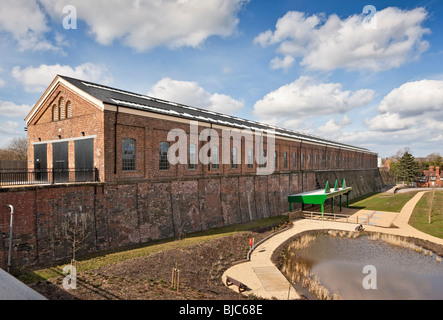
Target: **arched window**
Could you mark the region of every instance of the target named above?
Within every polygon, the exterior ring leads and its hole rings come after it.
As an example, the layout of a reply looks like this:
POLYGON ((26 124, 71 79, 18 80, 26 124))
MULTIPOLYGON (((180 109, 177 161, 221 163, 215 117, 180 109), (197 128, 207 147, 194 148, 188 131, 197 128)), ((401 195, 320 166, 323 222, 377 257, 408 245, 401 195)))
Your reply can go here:
POLYGON ((71 101, 68 101, 66 104, 66 118, 72 118, 72 105, 71 101))
POLYGON ((284 152, 283 157, 283 166, 284 168, 288 168, 288 156, 287 152, 284 152))
POLYGON ((219 147, 217 146, 212 146, 211 149, 211 155, 212 169, 216 170, 219 169, 219 147))
POLYGON ((189 170, 193 170, 197 169, 198 158, 197 147, 196 145, 191 143, 189 146, 188 161, 188 168, 189 170))
POLYGON ((278 152, 276 151, 274 151, 274 168, 277 169, 278 167, 278 152))
POLYGON ((249 148, 247 154, 247 167, 251 169, 253 168, 253 149, 251 148, 249 148))
POLYGON ((135 171, 136 169, 136 140, 134 139, 126 138, 122 140, 122 170, 125 171, 135 171))
POLYGON ((262 152, 260 159, 259 168, 266 168, 267 166, 267 150, 263 149, 262 152))
POLYGON ((235 148, 234 146, 231 150, 231 168, 233 169, 237 169, 238 167, 237 149, 236 146, 235 148))
POLYGON ((60 120, 64 120, 66 117, 66 112, 64 99, 62 96, 59 100, 59 112, 60 120))
POLYGON ((59 120, 58 111, 58 107, 57 105, 53 105, 52 110, 52 117, 53 121, 57 121, 59 120))
POLYGON ((168 159, 168 151, 170 146, 169 142, 160 142, 159 147, 159 170, 169 170, 170 168, 169 162, 168 159))

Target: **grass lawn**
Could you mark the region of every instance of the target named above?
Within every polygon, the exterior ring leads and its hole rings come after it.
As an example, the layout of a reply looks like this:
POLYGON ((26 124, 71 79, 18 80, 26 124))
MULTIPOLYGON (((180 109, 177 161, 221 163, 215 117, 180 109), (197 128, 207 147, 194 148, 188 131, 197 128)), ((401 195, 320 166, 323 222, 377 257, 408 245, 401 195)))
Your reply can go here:
POLYGON ((428 192, 425 194, 423 196, 417 204, 413 212, 409 221, 409 224, 415 228, 421 231, 436 237, 443 239, 443 191, 436 191, 433 201, 432 200, 432 192, 428 192), (432 202, 431 214, 431 223, 429 223, 429 210, 432 202))
POLYGON ((402 208, 418 191, 411 191, 411 192, 395 194, 389 194, 381 193, 371 194, 361 198, 355 199, 349 204, 351 208, 383 211, 394 212, 400 212, 402 208))
MULTIPOLYGON (((134 248, 128 248, 117 250, 101 252, 97 253, 78 259, 77 268, 78 271, 86 271, 113 264, 131 259, 146 256, 155 253, 189 246, 198 244, 234 234, 238 232, 270 228, 285 224, 288 220, 288 216, 276 216, 255 221, 223 227, 187 234, 184 238, 179 240, 172 238, 156 241, 134 248)), ((25 283, 32 283, 39 280, 47 280, 61 275, 65 264, 48 268, 37 270, 17 270, 15 276, 25 283)))

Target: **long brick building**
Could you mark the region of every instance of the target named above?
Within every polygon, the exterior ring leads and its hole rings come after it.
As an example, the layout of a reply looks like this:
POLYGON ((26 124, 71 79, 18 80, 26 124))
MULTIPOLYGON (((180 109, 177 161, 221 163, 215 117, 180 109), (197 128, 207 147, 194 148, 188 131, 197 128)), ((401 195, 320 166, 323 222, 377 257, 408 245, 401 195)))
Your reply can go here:
POLYGON ((352 189, 351 198, 380 190, 384 186, 377 165, 377 154, 366 149, 227 115, 183 105, 72 78, 57 76, 53 81, 26 118, 28 137, 28 172, 42 183, 0 188, 0 267, 6 266, 8 256, 9 212, 3 203, 14 206, 14 243, 12 255, 12 267, 65 261, 71 257, 73 226, 81 226, 80 234, 86 237, 76 256, 96 251, 143 244, 153 240, 179 236, 192 232, 284 214, 289 210, 288 195, 323 188, 327 181, 344 180, 352 189), (56 171, 61 174, 57 180, 49 175, 56 171), (98 175, 89 178, 91 170, 98 175))
POLYGON ((257 163, 257 152, 262 152, 273 165, 272 172, 286 172, 306 170, 355 169, 375 168, 377 164, 377 155, 369 150, 244 119, 183 105, 80 80, 61 76, 57 76, 26 118, 28 134, 28 156, 30 169, 74 169, 97 168, 101 181, 149 180, 163 178, 172 179, 193 176, 255 174, 262 163, 257 163), (188 148, 187 161, 172 165, 167 160, 168 149, 175 141, 168 141, 168 135, 173 129, 186 131, 188 148), (206 165, 198 161, 193 161, 207 142, 193 136, 189 125, 198 121, 198 132, 193 133, 200 137, 203 130, 210 128, 216 132, 219 143, 215 144, 211 136, 210 164, 206 165), (256 132, 264 132, 275 131, 275 148, 272 155, 268 155, 265 143, 263 152, 256 148, 253 140, 263 137, 256 132), (250 130, 255 135, 230 137, 230 147, 222 152, 223 134, 227 129, 250 130), (223 153, 229 152, 230 162, 223 161, 223 153))

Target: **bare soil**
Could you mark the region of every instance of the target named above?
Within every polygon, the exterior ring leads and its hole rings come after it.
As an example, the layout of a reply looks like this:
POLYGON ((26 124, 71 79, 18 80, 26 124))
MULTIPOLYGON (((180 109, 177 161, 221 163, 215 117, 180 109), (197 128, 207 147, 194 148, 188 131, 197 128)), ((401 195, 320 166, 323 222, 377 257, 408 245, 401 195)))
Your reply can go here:
POLYGON ((234 263, 245 259, 249 248, 249 239, 253 236, 257 242, 273 232, 271 229, 266 231, 255 231, 239 232, 233 235, 220 238, 203 243, 182 248, 169 250, 109 265, 92 270, 77 273, 77 289, 65 290, 62 285, 65 275, 31 284, 29 286, 51 300, 195 300, 244 300, 248 298, 223 285, 221 280, 222 274, 234 263), (179 279, 180 283, 178 291, 172 288, 172 268, 180 270, 179 279))

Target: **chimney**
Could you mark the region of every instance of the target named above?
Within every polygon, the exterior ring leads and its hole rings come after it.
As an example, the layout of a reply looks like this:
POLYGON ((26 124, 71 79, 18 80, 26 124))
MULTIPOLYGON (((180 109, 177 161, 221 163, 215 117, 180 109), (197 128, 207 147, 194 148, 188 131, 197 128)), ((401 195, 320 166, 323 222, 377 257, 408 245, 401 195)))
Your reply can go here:
POLYGON ((435 170, 436 168, 436 175, 439 176, 440 176, 440 167, 438 166, 436 166, 435 170))
POLYGON ((434 166, 429 166, 429 171, 434 171, 434 166))

